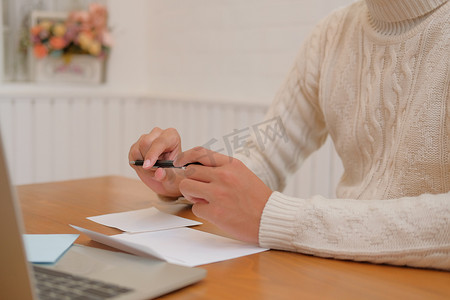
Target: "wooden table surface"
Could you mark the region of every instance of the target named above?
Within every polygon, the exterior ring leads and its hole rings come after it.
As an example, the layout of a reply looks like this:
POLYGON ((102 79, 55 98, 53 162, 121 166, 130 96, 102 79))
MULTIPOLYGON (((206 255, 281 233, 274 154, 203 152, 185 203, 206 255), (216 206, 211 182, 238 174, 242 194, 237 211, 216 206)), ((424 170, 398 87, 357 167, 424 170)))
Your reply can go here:
MULTIPOLYGON (((381 265, 334 260, 287 252, 271 250, 265 252, 221 262, 200 266, 208 271, 207 277, 201 282, 164 296, 162 299, 347 299, 450 299, 450 272, 381 265)), ((89 216, 140 209, 154 206, 162 211, 197 220, 187 205, 169 205, 159 202, 154 193, 138 180, 116 176, 103 177, 40 184, 22 185, 17 187, 27 233, 79 233, 67 224, 72 224, 109 235, 120 233, 119 230, 103 226, 86 219, 89 216)), ((115 250, 91 240, 86 236, 80 235, 75 243, 111 250, 115 250)), ((211 224, 206 223, 192 228, 227 236, 211 224)))

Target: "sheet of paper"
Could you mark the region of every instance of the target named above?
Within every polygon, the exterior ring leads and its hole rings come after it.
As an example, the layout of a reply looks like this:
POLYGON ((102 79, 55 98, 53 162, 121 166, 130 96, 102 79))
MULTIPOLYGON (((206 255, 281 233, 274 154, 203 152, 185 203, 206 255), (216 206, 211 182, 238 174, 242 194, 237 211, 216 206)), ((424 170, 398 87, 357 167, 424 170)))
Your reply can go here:
POLYGON ((116 228, 126 232, 142 232, 162 230, 188 226, 193 226, 202 224, 203 223, 173 215, 161 212, 155 206, 150 208, 118 213, 109 214, 90 217, 86 218, 103 225, 116 228))
POLYGON ((130 242, 150 248, 164 257, 166 261, 191 267, 216 262, 235 258, 265 251, 269 249, 262 248, 236 240, 189 228, 177 228, 163 231, 132 234, 126 233, 112 236, 115 238, 123 241, 130 242))
POLYGON ((166 260, 164 258, 150 248, 130 242, 123 241, 116 239, 111 236, 106 235, 86 229, 73 225, 68 224, 73 228, 87 235, 93 240, 98 242, 112 247, 127 252, 140 256, 158 258, 162 260, 166 260))
POLYGON ((71 225, 73 227, 88 235, 94 240, 105 244, 137 255, 158 257, 172 263, 191 267, 235 258, 265 251, 269 249, 259 247, 235 240, 204 232, 188 228, 179 228, 152 232, 138 233, 125 233, 117 235, 109 236, 104 235, 71 225))
POLYGON ((78 238, 79 234, 24 234, 23 237, 26 252, 27 260, 34 263, 55 263, 62 255, 74 242, 78 238))

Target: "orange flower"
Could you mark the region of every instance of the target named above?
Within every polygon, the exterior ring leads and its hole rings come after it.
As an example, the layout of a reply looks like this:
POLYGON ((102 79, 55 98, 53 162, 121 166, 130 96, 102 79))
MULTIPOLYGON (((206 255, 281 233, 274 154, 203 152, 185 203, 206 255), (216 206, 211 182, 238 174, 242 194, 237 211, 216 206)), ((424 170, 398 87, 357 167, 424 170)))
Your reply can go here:
POLYGON ((49 41, 50 45, 53 49, 58 50, 62 49, 66 46, 66 42, 63 38, 59 37, 52 37, 49 41))
POLYGON ((33 52, 36 58, 41 58, 45 57, 48 53, 48 49, 42 44, 35 44, 33 48, 33 52))
POLYGON ((34 36, 40 35, 38 34, 42 31, 42 27, 38 25, 34 25, 36 26, 31 27, 31 34, 34 36))

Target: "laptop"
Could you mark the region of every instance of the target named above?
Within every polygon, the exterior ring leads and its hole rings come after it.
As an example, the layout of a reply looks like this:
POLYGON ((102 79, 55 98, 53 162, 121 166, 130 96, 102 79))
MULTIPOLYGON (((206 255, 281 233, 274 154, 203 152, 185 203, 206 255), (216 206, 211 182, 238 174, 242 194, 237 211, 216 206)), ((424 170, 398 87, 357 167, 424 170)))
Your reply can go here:
POLYGON ((147 299, 154 298, 198 282, 206 276, 206 270, 199 268, 190 268, 169 263, 155 258, 145 258, 121 252, 116 252, 74 244, 54 265, 28 264, 22 240, 23 225, 20 207, 16 199, 15 191, 10 182, 4 149, 0 138, 0 254, 0 299, 19 299, 23 300, 36 299, 147 299), (70 288, 64 288, 60 291, 55 289, 54 285, 60 288, 64 286, 68 280, 70 288), (56 284, 51 283, 56 277, 56 284))

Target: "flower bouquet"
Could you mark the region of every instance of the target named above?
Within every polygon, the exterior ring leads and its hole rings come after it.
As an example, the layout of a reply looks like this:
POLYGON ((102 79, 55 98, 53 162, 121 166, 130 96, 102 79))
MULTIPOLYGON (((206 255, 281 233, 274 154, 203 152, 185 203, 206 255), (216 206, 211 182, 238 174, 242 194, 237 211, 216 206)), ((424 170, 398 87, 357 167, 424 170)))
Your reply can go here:
POLYGON ((32 12, 32 25, 30 29, 30 43, 34 68, 34 77, 36 81, 58 81, 97 82, 101 81, 104 62, 112 46, 112 39, 107 26, 107 11, 105 6, 93 3, 87 11, 74 11, 64 15, 41 12, 32 12))

